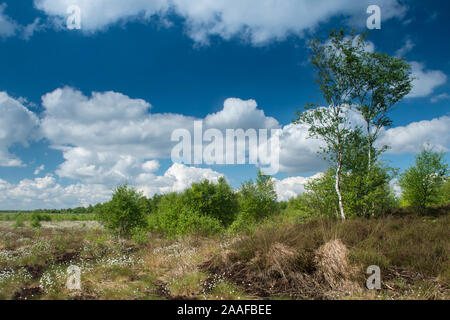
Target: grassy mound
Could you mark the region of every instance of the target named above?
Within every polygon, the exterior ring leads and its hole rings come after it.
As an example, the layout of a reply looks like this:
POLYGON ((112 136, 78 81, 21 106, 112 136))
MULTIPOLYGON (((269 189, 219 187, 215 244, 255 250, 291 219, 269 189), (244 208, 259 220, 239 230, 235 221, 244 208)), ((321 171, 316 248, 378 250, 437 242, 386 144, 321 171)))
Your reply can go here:
POLYGON ((239 238, 223 251, 214 255, 202 266, 204 270, 216 274, 222 274, 230 281, 245 288, 248 294, 264 297, 283 297, 317 299, 360 295, 365 285, 367 267, 371 265, 379 265, 386 288, 395 287, 401 295, 419 282, 425 282, 430 290, 435 290, 431 297, 448 296, 449 284, 450 248, 448 239, 450 239, 450 217, 447 211, 440 216, 424 217, 411 215, 373 219, 352 219, 342 223, 327 219, 320 219, 301 224, 284 223, 279 225, 267 224, 250 235, 239 238))

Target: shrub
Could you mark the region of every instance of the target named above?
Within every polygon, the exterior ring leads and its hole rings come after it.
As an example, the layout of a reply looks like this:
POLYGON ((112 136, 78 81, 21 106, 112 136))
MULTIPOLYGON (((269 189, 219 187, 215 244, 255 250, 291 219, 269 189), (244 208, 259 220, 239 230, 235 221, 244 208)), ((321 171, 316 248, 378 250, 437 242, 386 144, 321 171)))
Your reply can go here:
POLYGON ((148 221, 152 230, 173 235, 185 235, 189 234, 210 235, 220 233, 234 221, 239 209, 239 205, 237 195, 224 178, 219 178, 217 185, 207 180, 197 183, 193 183, 191 187, 180 194, 174 193, 157 197, 157 214, 149 214, 148 221))
POLYGON ((26 217, 25 216, 21 214, 17 214, 15 218, 14 228, 15 226, 15 228, 19 228, 24 227, 24 223, 26 219, 26 217))
POLYGON ((447 177, 440 191, 439 198, 439 204, 442 205, 446 205, 450 204, 450 179, 447 177))
POLYGON ((265 175, 259 170, 256 184, 251 180, 243 184, 239 192, 239 198, 240 212, 235 221, 231 227, 231 231, 239 231, 239 230, 251 228, 250 226, 267 218, 278 212, 277 194, 275 190, 274 183, 271 176, 265 175))
POLYGON ((116 233, 120 236, 129 236, 134 228, 142 228, 148 226, 145 217, 145 210, 142 199, 143 195, 135 189, 127 186, 129 185, 123 185, 118 187, 114 190, 112 200, 96 208, 95 213, 99 221, 108 229, 116 233))
MULTIPOLYGON (((390 188, 389 182, 392 178, 393 170, 379 165, 373 165, 370 176, 363 172, 349 172, 341 178, 341 188, 345 211, 348 217, 357 216, 363 217, 378 216, 390 211, 398 205, 390 188)), ((300 195, 295 199, 289 201, 288 207, 289 211, 297 212, 301 218, 313 216, 322 216, 335 217, 339 216, 338 198, 335 189, 335 171, 331 169, 319 177, 308 182, 305 186, 305 193, 300 195)))
POLYGON ((33 229, 37 229, 41 228, 41 224, 39 219, 37 217, 33 217, 31 221, 30 225, 33 229))
POLYGON ((209 216, 203 212, 188 206, 186 202, 186 199, 183 194, 172 193, 162 197, 158 207, 158 213, 155 215, 150 215, 148 220, 151 230, 164 233, 170 236, 182 236, 192 234, 202 235, 206 236, 216 234, 222 232, 224 227, 221 221, 213 216, 209 216))
POLYGON ((35 212, 31 215, 31 220, 33 221, 42 222, 40 221, 45 221, 47 222, 52 220, 51 216, 47 214, 42 214, 42 215, 35 212))
POLYGON ((438 204, 440 201, 439 196, 448 171, 448 167, 444 159, 444 153, 435 152, 430 148, 424 148, 420 154, 416 155, 415 165, 406 170, 401 176, 400 183, 403 193, 402 197, 413 207, 424 213, 427 206, 438 204))
POLYGON ((132 241, 137 245, 142 245, 146 243, 147 243, 148 239, 147 234, 147 230, 143 228, 137 228, 133 230, 132 231, 132 241))
POLYGON ((193 211, 205 216, 219 220, 223 226, 227 227, 233 222, 239 209, 239 205, 237 196, 230 186, 223 177, 220 177, 217 184, 215 184, 207 180, 205 180, 199 183, 193 183, 191 187, 185 191, 182 197, 181 197, 183 204, 193 211))

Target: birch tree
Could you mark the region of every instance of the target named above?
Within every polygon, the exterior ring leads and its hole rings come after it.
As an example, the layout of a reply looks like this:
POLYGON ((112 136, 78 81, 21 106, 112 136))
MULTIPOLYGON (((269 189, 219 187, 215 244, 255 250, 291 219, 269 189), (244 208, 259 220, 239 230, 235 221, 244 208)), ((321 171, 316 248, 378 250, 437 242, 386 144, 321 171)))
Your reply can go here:
POLYGON ((325 145, 321 150, 326 159, 330 161, 335 169, 335 189, 338 199, 340 217, 344 220, 346 219, 342 195, 341 180, 345 149, 354 134, 354 130, 348 120, 347 115, 351 101, 354 86, 351 77, 352 73, 351 66, 353 63, 352 59, 357 56, 356 49, 358 48, 353 46, 351 39, 347 40, 343 30, 339 32, 335 31, 331 32, 329 42, 323 44, 319 39, 315 40, 310 43, 312 52, 312 63, 317 71, 317 75, 316 82, 319 84, 326 106, 308 103, 305 112, 297 112, 294 123, 303 123, 309 125, 309 133, 311 137, 322 139, 325 145))

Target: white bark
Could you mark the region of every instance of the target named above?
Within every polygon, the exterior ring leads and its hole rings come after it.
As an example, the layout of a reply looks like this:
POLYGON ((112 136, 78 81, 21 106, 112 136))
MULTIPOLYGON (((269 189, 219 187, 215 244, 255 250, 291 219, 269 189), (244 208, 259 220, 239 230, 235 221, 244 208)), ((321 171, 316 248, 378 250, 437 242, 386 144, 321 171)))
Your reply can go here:
POLYGON ((345 220, 346 218, 344 210, 342 196, 340 188, 340 179, 342 164, 342 154, 340 154, 339 157, 336 174, 336 180, 335 189, 338 196, 339 206, 339 208, 342 220, 345 220))

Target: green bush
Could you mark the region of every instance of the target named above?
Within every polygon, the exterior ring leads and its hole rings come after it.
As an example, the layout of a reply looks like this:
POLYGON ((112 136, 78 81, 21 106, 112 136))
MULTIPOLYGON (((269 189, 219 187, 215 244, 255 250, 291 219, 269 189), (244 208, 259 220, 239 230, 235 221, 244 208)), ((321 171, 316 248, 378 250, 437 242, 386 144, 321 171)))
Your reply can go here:
POLYGON ((26 219, 26 217, 22 214, 16 214, 15 219, 14 227, 17 228, 19 228, 24 227, 24 223, 26 219))
POLYGON ((401 175, 400 184, 403 192, 402 197, 406 203, 423 213, 424 213, 427 206, 442 204, 442 194, 443 188, 447 179, 448 166, 444 159, 445 153, 435 152, 431 147, 425 147, 415 158, 415 164, 409 168, 401 175))
POLYGON ((147 234, 147 230, 144 228, 137 228, 133 230, 132 231, 132 241, 137 245, 142 245, 146 243, 147 243, 148 239, 147 234))
POLYGON ((41 224, 39 219, 37 217, 33 217, 35 218, 32 218, 30 225, 33 229, 37 229, 41 228, 41 224))
POLYGON ((47 221, 52 221, 52 219, 50 215, 46 214, 42 214, 42 215, 35 212, 31 215, 31 221, 35 221, 40 222, 44 221, 49 222, 47 221))
POLYGON ((181 236, 193 234, 206 236, 216 234, 222 232, 224 228, 222 223, 219 219, 206 214, 189 206, 186 202, 185 194, 172 193, 162 197, 158 206, 158 210, 157 214, 149 216, 148 221, 151 230, 169 235, 170 236, 181 236))
POLYGON ((126 184, 118 187, 114 190, 112 200, 100 206, 96 207, 95 212, 97 219, 108 229, 121 236, 127 236, 131 235, 132 231, 137 228, 144 228, 148 225, 145 216, 145 209, 143 205, 143 195, 135 189, 127 186, 126 184))
POLYGON ((277 195, 275 190, 274 183, 271 176, 265 175, 259 170, 256 184, 251 180, 243 184, 239 192, 239 196, 238 196, 240 208, 240 212, 231 227, 231 231, 236 232, 241 230, 245 231, 251 228, 251 226, 273 215, 280 210, 277 201, 277 195))
POLYGON ((152 230, 168 234, 172 236, 193 234, 204 235, 210 235, 219 233, 233 223, 239 209, 238 196, 224 178, 220 178, 217 184, 205 180, 199 183, 193 183, 191 187, 179 194, 175 193, 157 197, 157 210, 156 214, 150 214, 148 218, 149 224, 152 230))
POLYGON ((205 180, 199 183, 193 183, 191 187, 185 191, 181 199, 185 206, 191 210, 205 216, 219 220, 223 226, 227 227, 233 222, 239 209, 238 197, 223 177, 219 179, 217 185, 207 180, 205 180))
MULTIPOLYGON (((350 172, 343 176, 341 182, 341 188, 344 206, 347 217, 366 217, 382 215, 391 211, 398 206, 397 202, 389 185, 392 178, 391 169, 378 165, 373 165, 370 176, 366 173, 350 172)), ((335 217, 339 216, 338 198, 335 189, 335 173, 333 169, 330 169, 321 176, 308 182, 305 186, 305 193, 300 195, 296 198, 289 201, 287 210, 289 214, 298 216, 302 218, 317 216, 322 216, 335 217)))
POLYGON ((450 202, 450 180, 447 176, 442 186, 439 193, 439 197, 438 204, 441 205, 448 205, 450 202))

